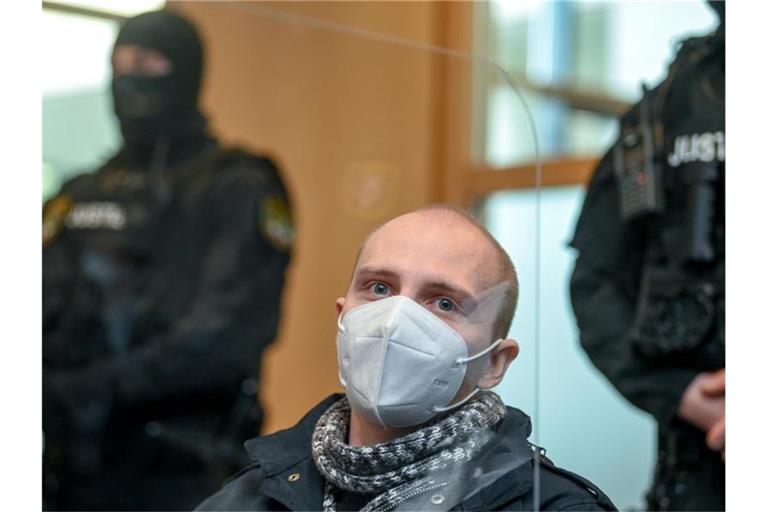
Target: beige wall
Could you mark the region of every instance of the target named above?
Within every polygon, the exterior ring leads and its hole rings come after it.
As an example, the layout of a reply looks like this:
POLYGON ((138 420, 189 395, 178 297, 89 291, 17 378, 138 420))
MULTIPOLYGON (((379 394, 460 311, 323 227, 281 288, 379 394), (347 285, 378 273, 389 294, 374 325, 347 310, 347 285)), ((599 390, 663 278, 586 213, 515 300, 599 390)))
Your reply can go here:
POLYGON ((424 52, 258 15, 258 10, 267 7, 425 42, 436 42, 440 4, 415 2, 262 3, 196 2, 170 2, 197 23, 207 44, 207 69, 203 103, 216 131, 226 141, 273 154, 281 165, 292 194, 297 221, 298 239, 285 297, 279 337, 266 356, 262 380, 264 401, 268 410, 267 432, 293 425, 312 405, 328 394, 341 389, 336 376, 334 300, 345 293, 358 245, 368 231, 393 215, 436 200, 436 84, 438 57, 424 52))

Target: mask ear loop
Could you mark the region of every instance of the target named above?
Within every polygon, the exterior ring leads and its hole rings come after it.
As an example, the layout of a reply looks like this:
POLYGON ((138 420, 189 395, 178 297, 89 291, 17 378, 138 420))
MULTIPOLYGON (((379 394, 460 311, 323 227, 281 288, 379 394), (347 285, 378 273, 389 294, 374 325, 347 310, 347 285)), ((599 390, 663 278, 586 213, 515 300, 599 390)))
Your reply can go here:
MULTIPOLYGON (((493 350, 504 340, 500 338, 488 347, 474 355, 469 357, 457 359, 455 365, 466 363, 479 358, 485 355, 493 350)), ((435 407, 432 409, 436 412, 445 412, 462 406, 479 392, 480 392, 481 388, 477 387, 460 401, 454 404, 444 407, 435 407)))
POLYGON ((485 349, 472 356, 457 359, 455 364, 464 364, 479 358, 490 352, 496 348, 504 340, 500 338, 485 349))

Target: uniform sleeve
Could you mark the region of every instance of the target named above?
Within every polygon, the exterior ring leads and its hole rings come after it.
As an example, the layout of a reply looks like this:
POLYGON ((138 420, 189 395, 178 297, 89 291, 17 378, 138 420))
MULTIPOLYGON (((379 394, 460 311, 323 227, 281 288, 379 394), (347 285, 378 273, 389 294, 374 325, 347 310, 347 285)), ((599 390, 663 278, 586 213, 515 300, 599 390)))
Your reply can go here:
POLYGON ((141 345, 121 357, 98 361, 79 372, 79 377, 111 387, 115 404, 131 405, 229 388, 257 371, 262 351, 276 337, 285 269, 289 259, 287 247, 277 248, 268 240, 260 226, 265 202, 284 193, 279 184, 259 179, 257 174, 265 169, 239 169, 216 179, 207 194, 205 205, 210 222, 200 227, 205 233, 198 275, 189 275, 187 279, 194 280, 194 295, 180 317, 171 318, 170 330, 164 330, 157 334, 150 330, 147 339, 141 339, 141 345))
POLYGON ((93 333, 98 331, 98 318, 94 312, 98 307, 98 300, 92 289, 79 285, 79 248, 64 225, 73 203, 72 188, 92 179, 88 173, 77 177, 64 184, 58 194, 44 203, 42 213, 42 308, 43 360, 44 368, 49 370, 59 367, 71 367, 81 365, 87 353, 99 353, 103 351, 93 339, 93 333), (77 339, 77 344, 72 343, 71 339, 77 339))
POLYGON ((66 218, 71 207, 71 198, 66 194, 66 183, 56 196, 49 199, 43 204, 42 213, 42 276, 43 292, 42 296, 43 316, 43 332, 47 330, 56 322, 57 318, 66 305, 66 299, 72 292, 77 272, 76 258, 71 246, 66 239, 62 241, 61 236, 64 229, 66 218))
POLYGON ((618 197, 612 164, 612 153, 609 152, 601 162, 592 179, 577 226, 572 244, 579 252, 570 282, 571 301, 580 331, 580 343, 594 364, 626 399, 638 407, 653 415, 662 424, 668 422, 675 414, 684 390, 696 374, 695 370, 653 365, 636 355, 629 340, 629 333, 634 319, 636 298, 632 293, 640 279, 643 247, 643 240, 635 233, 629 233, 620 220, 618 197))

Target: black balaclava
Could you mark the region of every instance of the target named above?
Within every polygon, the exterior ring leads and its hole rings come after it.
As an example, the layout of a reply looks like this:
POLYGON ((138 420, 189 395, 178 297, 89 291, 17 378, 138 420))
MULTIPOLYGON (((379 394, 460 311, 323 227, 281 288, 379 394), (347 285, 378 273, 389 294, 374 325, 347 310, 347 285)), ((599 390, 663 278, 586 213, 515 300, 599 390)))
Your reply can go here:
POLYGON ((162 147, 163 156, 160 165, 170 164, 205 144, 205 120, 198 110, 198 102, 203 64, 203 50, 201 40, 194 26, 178 14, 168 10, 161 10, 144 13, 128 20, 121 28, 114 46, 133 45, 157 51, 171 62, 172 68, 169 74, 161 76, 113 75, 111 86, 115 113, 119 120, 125 143, 126 156, 131 163, 141 166, 147 166, 157 158, 158 148, 162 147))

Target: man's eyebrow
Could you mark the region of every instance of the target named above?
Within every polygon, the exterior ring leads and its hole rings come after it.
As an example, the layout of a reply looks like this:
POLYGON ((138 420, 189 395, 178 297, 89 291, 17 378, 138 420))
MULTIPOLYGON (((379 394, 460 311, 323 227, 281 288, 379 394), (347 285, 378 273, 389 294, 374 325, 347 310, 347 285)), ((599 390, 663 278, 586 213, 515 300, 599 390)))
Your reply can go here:
POLYGON ((466 299, 473 300, 474 298, 473 294, 467 290, 464 289, 451 283, 449 283, 443 280, 428 280, 426 283, 426 287, 433 289, 438 289, 447 291, 462 297, 466 299))
POLYGON ((398 273, 394 270, 383 267, 364 266, 358 269, 356 273, 358 276, 361 275, 369 276, 374 275, 378 275, 392 277, 397 277, 398 273))

